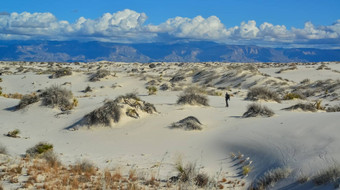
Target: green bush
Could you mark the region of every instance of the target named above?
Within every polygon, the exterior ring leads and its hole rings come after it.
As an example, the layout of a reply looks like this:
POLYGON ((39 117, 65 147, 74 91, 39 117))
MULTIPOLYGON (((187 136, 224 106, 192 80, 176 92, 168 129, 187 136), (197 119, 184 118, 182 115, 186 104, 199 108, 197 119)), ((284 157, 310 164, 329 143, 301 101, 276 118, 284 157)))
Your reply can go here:
POLYGON ((31 157, 35 157, 40 156, 49 151, 52 151, 53 149, 53 145, 45 142, 39 142, 39 143, 32 147, 26 150, 26 155, 30 156, 31 157))

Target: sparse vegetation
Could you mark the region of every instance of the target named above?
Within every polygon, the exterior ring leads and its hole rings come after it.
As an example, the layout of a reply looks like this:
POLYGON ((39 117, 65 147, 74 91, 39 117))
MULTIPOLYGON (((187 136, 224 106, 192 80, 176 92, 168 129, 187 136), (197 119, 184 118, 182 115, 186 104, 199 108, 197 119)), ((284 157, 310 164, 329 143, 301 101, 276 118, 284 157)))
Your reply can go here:
POLYGON ((187 117, 177 122, 172 124, 170 127, 171 128, 178 128, 186 130, 202 130, 202 125, 200 121, 195 117, 194 116, 190 116, 188 117, 187 117))
POLYGON ((262 87, 253 87, 255 88, 251 88, 248 93, 246 99, 249 100, 255 101, 260 100, 272 100, 280 103, 281 101, 278 94, 275 92, 273 92, 266 88, 262 87))
POLYGON ((253 117, 261 116, 264 117, 270 117, 274 115, 274 112, 266 106, 263 106, 259 104, 255 103, 248 105, 247 110, 243 115, 244 118, 253 117))
POLYGON ((340 105, 336 105, 332 107, 329 107, 325 110, 328 112, 340 112, 340 105))
POLYGON ((73 96, 72 92, 66 89, 56 85, 54 85, 48 88, 44 91, 42 93, 40 96, 42 97, 42 104, 46 106, 55 107, 57 107, 64 111, 65 110, 69 110, 73 108, 74 106, 72 102, 71 101, 73 97, 73 96))
POLYGON ((316 112, 317 110, 315 105, 311 103, 300 103, 296 104, 290 107, 282 109, 285 110, 295 110, 300 109, 304 111, 307 111, 316 112))
POLYGON ((334 165, 320 172, 315 176, 312 179, 313 182, 317 185, 321 185, 333 182, 335 182, 339 183, 340 177, 340 166, 338 165, 334 165))
POLYGON ((272 169, 264 173, 264 175, 258 179, 253 183, 250 185, 249 189, 256 190, 264 190, 268 188, 270 186, 274 186, 274 184, 281 180, 286 178, 290 175, 291 171, 291 169, 287 168, 275 168, 277 169, 272 169))
POLYGON ((154 86, 148 86, 147 88, 149 96, 150 95, 155 95, 157 92, 157 88, 154 86))
POLYGON ((93 91, 91 87, 89 86, 88 86, 84 89, 86 90, 83 90, 84 93, 91 92, 93 91))
POLYGON ((185 93, 184 91, 184 93, 180 95, 177 101, 177 104, 183 104, 198 105, 209 106, 208 101, 208 99, 206 95, 204 95, 196 93, 185 93))
POLYGON ((305 99, 305 98, 302 94, 298 93, 286 93, 288 94, 284 95, 283 99, 285 100, 300 99, 305 99))
POLYGON ((32 147, 26 150, 26 155, 34 158, 40 156, 49 151, 52 151, 53 149, 53 145, 45 142, 39 142, 39 143, 32 147))
POLYGON ((89 81, 93 82, 100 81, 100 79, 101 79, 109 75, 110 75, 110 71, 101 69, 102 70, 99 70, 94 74, 90 77, 89 81))
POLYGON ((246 165, 242 167, 242 173, 245 177, 246 176, 251 172, 253 168, 249 165, 246 165))
POLYGON ((20 130, 18 129, 14 129, 16 130, 10 131, 6 134, 6 136, 14 138, 21 138, 17 135, 20 134, 20 130))
POLYGON ((72 75, 72 69, 67 67, 68 68, 62 68, 54 72, 50 77, 51 78, 59 78, 65 76, 72 75))
POLYGON ((16 107, 17 110, 22 109, 31 104, 35 103, 39 101, 39 97, 34 93, 26 95, 24 95, 21 99, 19 103, 16 107))
POLYGON ((121 109, 119 105, 114 101, 110 100, 112 101, 108 101, 101 107, 96 109, 90 113, 84 116, 84 124, 89 125, 100 125, 111 126, 112 122, 119 122, 119 121, 121 117, 121 109))

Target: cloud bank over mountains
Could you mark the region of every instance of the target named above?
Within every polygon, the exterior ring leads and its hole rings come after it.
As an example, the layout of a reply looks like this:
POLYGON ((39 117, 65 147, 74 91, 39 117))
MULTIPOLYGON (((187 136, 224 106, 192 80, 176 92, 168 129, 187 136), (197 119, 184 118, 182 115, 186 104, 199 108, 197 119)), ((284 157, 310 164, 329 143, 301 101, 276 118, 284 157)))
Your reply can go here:
POLYGON ((145 24, 148 16, 144 13, 140 13, 127 9, 112 14, 107 12, 97 19, 90 19, 81 17, 73 23, 56 18, 52 13, 12 13, 0 14, 0 40, 33 40, 37 39, 56 40, 81 40, 90 41, 94 40, 110 42, 142 43, 149 42, 171 42, 183 40, 207 40, 222 43, 234 44, 261 45, 279 47, 311 47, 334 48, 340 48, 340 19, 336 21, 331 25, 325 26, 316 26, 311 22, 306 22, 303 28, 294 28, 288 29, 283 25, 275 25, 265 22, 259 25, 253 20, 243 22, 238 26, 226 27, 217 16, 212 16, 205 18, 198 16, 191 18, 179 17, 171 18, 158 25, 149 24, 145 24))

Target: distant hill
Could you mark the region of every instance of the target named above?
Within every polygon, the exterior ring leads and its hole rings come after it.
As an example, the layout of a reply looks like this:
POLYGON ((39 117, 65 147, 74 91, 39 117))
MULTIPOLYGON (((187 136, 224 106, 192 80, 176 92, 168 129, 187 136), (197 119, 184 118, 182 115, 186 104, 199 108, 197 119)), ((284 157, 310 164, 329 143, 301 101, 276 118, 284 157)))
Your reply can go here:
POLYGON ((100 60, 127 62, 153 62, 157 61, 166 62, 208 62, 212 61, 227 62, 309 62, 332 61, 340 61, 340 49, 336 50, 297 48, 288 49, 263 47, 244 45, 229 45, 203 41, 199 42, 175 43, 174 44, 158 43, 128 44, 116 43, 94 42, 64 41, 0 41, 0 60, 7 61, 44 61, 67 62, 72 62, 77 61, 81 62, 102 61, 100 60))

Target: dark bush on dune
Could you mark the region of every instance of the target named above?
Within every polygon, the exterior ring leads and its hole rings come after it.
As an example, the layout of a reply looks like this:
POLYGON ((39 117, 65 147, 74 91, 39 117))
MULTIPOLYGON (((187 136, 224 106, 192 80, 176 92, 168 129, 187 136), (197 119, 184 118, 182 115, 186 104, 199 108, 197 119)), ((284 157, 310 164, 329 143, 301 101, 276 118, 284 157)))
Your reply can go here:
POLYGON ((96 73, 91 76, 89 80, 92 82, 98 81, 103 78, 109 75, 110 75, 110 71, 106 70, 101 69, 103 70, 98 70, 96 73))
POLYGON ((200 121, 195 117, 191 116, 190 116, 188 117, 187 117, 177 122, 172 124, 172 125, 169 127, 173 129, 174 128, 179 128, 187 130, 202 130, 202 125, 200 121))
POLYGON ((273 100, 280 103, 281 101, 278 94, 275 92, 273 92, 266 88, 262 87, 253 87, 255 88, 251 88, 248 93, 246 99, 249 100, 255 101, 260 100, 273 100))
POLYGON ((270 117, 274 115, 274 112, 272 110, 265 106, 260 106, 262 105, 254 103, 249 105, 248 106, 247 110, 243 115, 244 118, 253 117, 261 116, 264 117, 270 117))
POLYGON ((180 94, 178 101, 177 99, 177 104, 185 104, 196 105, 200 105, 209 106, 207 97, 205 95, 190 93, 185 93, 181 95, 180 94))
POLYGON ((72 71, 71 68, 62 68, 56 71, 54 71, 56 72, 49 77, 50 78, 58 78, 69 75, 72 75, 72 71))
POLYGON ((295 110, 300 109, 304 111, 308 111, 315 112, 317 111, 316 106, 311 103, 299 103, 297 104, 287 108, 282 109, 285 110, 295 110))
POLYGON ((35 94, 30 94, 28 95, 24 95, 21 99, 19 103, 16 107, 17 110, 22 109, 31 104, 35 103, 39 101, 39 97, 35 94))
POLYGON ((56 85, 54 85, 48 88, 44 91, 42 93, 40 96, 42 97, 42 104, 46 106, 57 107, 58 107, 62 110, 69 110, 73 108, 73 104, 72 104, 71 100, 73 97, 72 93, 71 91, 56 85))
POLYGON ((118 123, 121 117, 121 109, 119 105, 114 101, 110 100, 112 101, 107 101, 103 106, 97 109, 84 116, 84 124, 89 125, 100 125, 111 126, 111 123, 114 122, 118 123))

